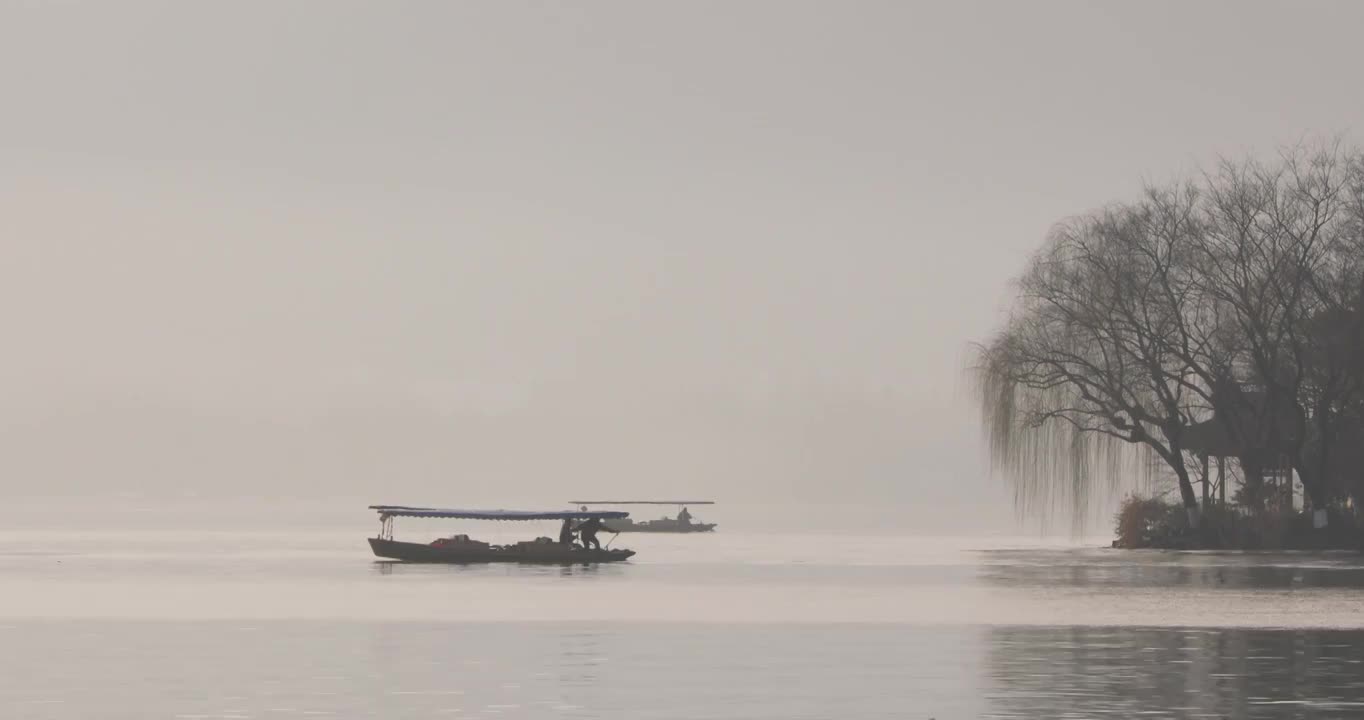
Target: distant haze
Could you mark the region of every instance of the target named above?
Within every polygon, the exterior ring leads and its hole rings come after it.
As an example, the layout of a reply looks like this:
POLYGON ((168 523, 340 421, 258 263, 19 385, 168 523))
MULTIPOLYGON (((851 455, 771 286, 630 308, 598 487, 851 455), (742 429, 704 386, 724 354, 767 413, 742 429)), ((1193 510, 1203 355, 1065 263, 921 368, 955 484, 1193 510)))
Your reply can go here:
POLYGON ((983 527, 1008 520, 1009 488, 987 475, 961 370, 967 343, 995 327, 1013 276, 1055 220, 1137 193, 1143 180, 1171 179, 1222 153, 1268 152, 1307 133, 1357 133, 1364 106, 1358 83, 1364 3, 813 3, 59 2, 9 2, 0 4, 0 479, 5 495, 184 493, 260 497, 342 494, 395 502, 458 503, 464 496, 558 503, 577 495, 703 495, 736 502, 884 502, 902 505, 907 520, 961 511, 963 524, 983 527))

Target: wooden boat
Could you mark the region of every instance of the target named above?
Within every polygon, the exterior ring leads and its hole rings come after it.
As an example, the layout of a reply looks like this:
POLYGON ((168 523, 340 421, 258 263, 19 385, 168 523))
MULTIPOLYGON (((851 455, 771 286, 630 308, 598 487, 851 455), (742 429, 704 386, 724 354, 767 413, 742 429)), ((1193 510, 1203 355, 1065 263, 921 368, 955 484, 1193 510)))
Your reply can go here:
POLYGON ((674 518, 663 517, 658 519, 638 522, 629 519, 605 522, 604 526, 610 531, 620 533, 689 533, 710 532, 714 531, 716 523, 683 523, 674 518))
POLYGON ((670 505, 680 507, 682 511, 675 517, 663 517, 658 519, 636 522, 628 518, 614 519, 603 523, 610 532, 625 533, 694 533, 714 531, 716 524, 695 522, 691 518, 686 506, 691 505, 713 505, 715 501, 572 501, 572 504, 580 506, 584 512, 589 506, 651 505, 670 505))
POLYGON ((376 505, 369 508, 378 512, 381 524, 379 535, 368 540, 372 550, 377 557, 416 563, 446 563, 453 564, 499 562, 550 564, 573 564, 623 561, 634 555, 634 551, 626 549, 585 549, 572 544, 562 544, 547 537, 506 545, 495 545, 471 539, 466 535, 457 535, 427 543, 397 541, 393 539, 393 520, 398 517, 466 519, 508 521, 554 520, 585 520, 595 518, 604 522, 625 520, 629 513, 620 511, 553 511, 545 512, 502 510, 458 510, 404 506, 376 505))

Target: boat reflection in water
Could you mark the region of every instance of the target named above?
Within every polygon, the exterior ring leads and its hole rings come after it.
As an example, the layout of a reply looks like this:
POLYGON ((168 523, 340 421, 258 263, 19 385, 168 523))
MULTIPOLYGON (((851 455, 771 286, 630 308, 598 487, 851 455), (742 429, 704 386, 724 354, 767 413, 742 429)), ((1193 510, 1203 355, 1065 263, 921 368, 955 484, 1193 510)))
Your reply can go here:
POLYGON ((618 520, 628 517, 628 513, 621 511, 567 511, 465 510, 385 505, 369 506, 378 513, 381 524, 379 535, 368 540, 375 555, 381 558, 422 563, 483 563, 498 562, 552 564, 598 563, 623 561, 634 555, 634 551, 626 549, 583 548, 571 542, 559 542, 547 537, 505 545, 495 545, 471 539, 466 535, 456 535, 429 543, 404 542, 393 540, 393 520, 398 517, 423 518, 444 518, 501 521, 559 520, 569 522, 595 519, 599 521, 618 520))

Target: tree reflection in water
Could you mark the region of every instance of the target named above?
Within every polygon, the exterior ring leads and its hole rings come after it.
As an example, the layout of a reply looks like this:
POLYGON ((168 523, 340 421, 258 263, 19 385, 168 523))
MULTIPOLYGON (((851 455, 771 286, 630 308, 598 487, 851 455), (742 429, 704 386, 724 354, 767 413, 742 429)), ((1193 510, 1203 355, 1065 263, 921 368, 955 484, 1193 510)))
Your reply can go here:
POLYGON ((1321 553, 1310 555, 1298 553, 1190 553, 1090 550, 1073 551, 1004 550, 983 552, 979 575, 987 583, 1017 587, 1133 588, 1178 587, 1203 588, 1364 588, 1364 563, 1357 553, 1321 553))
POLYGON ((1364 630, 1309 630, 1011 626, 991 628, 987 638, 986 685, 993 718, 1137 717, 1200 718, 1364 718, 1364 630))

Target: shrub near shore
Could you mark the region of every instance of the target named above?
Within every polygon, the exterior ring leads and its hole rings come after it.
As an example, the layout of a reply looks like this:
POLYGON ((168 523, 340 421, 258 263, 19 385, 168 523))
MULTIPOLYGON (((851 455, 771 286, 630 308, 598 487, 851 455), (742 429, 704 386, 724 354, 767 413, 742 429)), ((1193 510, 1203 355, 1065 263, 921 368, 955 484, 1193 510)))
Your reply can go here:
POLYGON ((1251 511, 1235 506, 1212 506, 1205 510, 1201 528, 1190 528, 1187 515, 1181 505, 1156 498, 1129 496, 1123 502, 1115 518, 1114 548, 1268 550, 1339 549, 1364 551, 1364 524, 1351 508, 1328 508, 1329 523, 1326 528, 1313 528, 1311 513, 1292 510, 1267 510, 1251 511))

